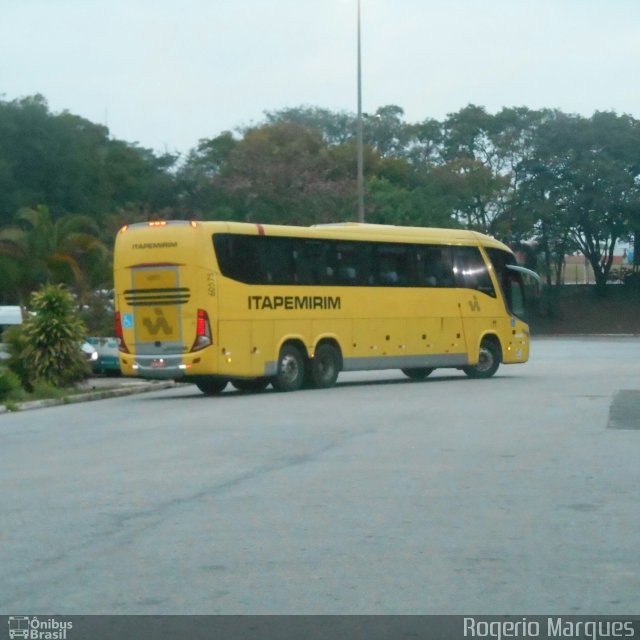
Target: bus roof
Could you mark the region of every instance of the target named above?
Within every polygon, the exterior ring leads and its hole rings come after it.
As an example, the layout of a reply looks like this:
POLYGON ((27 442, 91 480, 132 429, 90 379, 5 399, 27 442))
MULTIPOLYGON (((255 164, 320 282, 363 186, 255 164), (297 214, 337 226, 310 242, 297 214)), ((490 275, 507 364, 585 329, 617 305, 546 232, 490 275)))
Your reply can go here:
POLYGON ((470 230, 402 226, 349 222, 316 225, 309 227, 236 222, 211 222, 197 222, 211 232, 223 232, 256 235, 288 236, 344 239, 345 240, 372 240, 392 242, 413 242, 459 244, 476 244, 511 251, 507 245, 487 235, 470 230))
POLYGON ((160 226, 169 227, 190 225, 195 228, 200 228, 210 233, 234 233, 252 235, 289 236, 315 238, 331 238, 349 240, 373 240, 383 242, 412 242, 478 245, 512 251, 509 247, 500 241, 488 235, 473 231, 460 229, 400 226, 353 222, 345 222, 315 225, 309 227, 225 221, 203 221, 171 220, 164 222, 133 223, 124 227, 121 231, 160 226))

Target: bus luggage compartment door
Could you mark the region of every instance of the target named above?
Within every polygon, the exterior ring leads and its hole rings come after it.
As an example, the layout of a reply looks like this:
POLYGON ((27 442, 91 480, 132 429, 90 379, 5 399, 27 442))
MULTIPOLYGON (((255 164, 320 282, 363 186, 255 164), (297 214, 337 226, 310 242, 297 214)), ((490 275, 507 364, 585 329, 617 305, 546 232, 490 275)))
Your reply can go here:
POLYGON ((173 368, 181 364, 185 346, 183 336, 182 308, 190 299, 190 288, 180 286, 179 266, 170 266, 146 266, 134 268, 132 274, 132 289, 124 291, 125 302, 132 307, 136 360, 141 369, 173 368))

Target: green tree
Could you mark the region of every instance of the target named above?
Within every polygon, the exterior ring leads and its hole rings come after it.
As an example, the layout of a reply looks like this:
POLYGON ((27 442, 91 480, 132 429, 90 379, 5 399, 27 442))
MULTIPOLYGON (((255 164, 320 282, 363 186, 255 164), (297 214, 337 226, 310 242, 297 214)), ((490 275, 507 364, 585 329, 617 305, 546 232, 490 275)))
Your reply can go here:
POLYGON ((420 187, 411 187, 391 182, 387 179, 376 177, 371 178, 368 184, 367 212, 367 221, 374 223, 408 226, 435 227, 458 227, 458 222, 453 219, 454 200, 443 185, 439 184, 436 176, 429 176, 420 187))
POLYGON ((430 167, 438 165, 443 163, 444 145, 444 128, 442 123, 434 119, 427 119, 421 122, 408 125, 409 144, 406 153, 408 160, 415 166, 418 171, 422 169, 426 170, 430 167))
MULTIPOLYGON (((556 126, 551 119, 536 132, 533 151, 530 156, 521 160, 516 170, 521 177, 512 205, 512 219, 518 226, 520 239, 528 237, 534 240, 541 263, 537 268, 546 279, 548 285, 561 285, 565 256, 578 248, 572 238, 570 220, 564 195, 564 184, 554 168, 556 126)), ((557 120, 565 118, 564 114, 557 112, 552 117, 557 120)))
POLYGON ((322 108, 305 106, 299 106, 266 113, 266 124, 272 125, 285 123, 296 124, 320 132, 326 144, 331 146, 338 145, 343 145, 356 139, 356 115, 352 113, 343 111, 337 112, 322 108))
POLYGON ((431 179, 439 184, 443 193, 447 195, 452 208, 451 214, 461 227, 477 230, 486 233, 495 234, 495 227, 498 219, 496 211, 496 203, 502 190, 506 188, 508 177, 497 175, 479 161, 463 156, 436 167, 431 172, 431 179))
POLYGON ((363 121, 363 136, 364 142, 372 147, 383 158, 405 158, 408 152, 412 129, 404 122, 404 110, 396 105, 387 105, 377 109, 373 115, 365 115, 363 121))
POLYGON ((178 204, 175 183, 175 167, 177 156, 166 154, 156 156, 153 152, 122 141, 110 138, 107 128, 65 111, 57 114, 51 113, 44 97, 36 95, 9 102, 0 100, 0 226, 10 225, 16 211, 46 203, 55 219, 67 214, 83 214, 98 220, 105 214, 123 207, 136 207, 145 213, 161 211, 173 212, 178 204))
POLYGON ((16 296, 16 302, 24 307, 29 295, 42 284, 52 282, 74 283, 80 292, 87 286, 85 275, 81 266, 83 258, 91 254, 106 254, 106 246, 92 233, 96 231, 95 223, 87 217, 68 215, 53 221, 48 207, 39 206, 34 209, 22 209, 16 217, 16 225, 0 230, 0 255, 12 265, 11 275, 16 296))
POLYGON ((510 242, 516 242, 532 233, 532 220, 519 205, 518 191, 527 174, 523 171, 534 152, 535 142, 538 129, 551 115, 549 110, 534 111, 524 108, 505 108, 494 115, 488 114, 484 108, 476 105, 469 105, 456 113, 449 114, 442 126, 442 160, 459 178, 454 185, 462 204, 459 208, 458 217, 464 225, 484 231, 510 242))
POLYGON ((538 168, 532 180, 539 191, 538 203, 545 202, 545 210, 540 220, 544 224, 552 223, 557 247, 566 249, 568 243, 574 243, 589 262, 595 274, 598 290, 604 294, 617 240, 629 234, 634 214, 640 204, 640 123, 629 116, 619 116, 614 113, 600 112, 589 118, 559 114, 540 128, 537 155, 538 168))
POLYGON ((519 206, 518 194, 523 181, 528 177, 525 169, 529 160, 533 158, 536 138, 541 125, 554 116, 551 110, 531 110, 525 107, 518 108, 504 108, 493 116, 488 134, 492 149, 492 155, 489 165, 494 175, 502 178, 502 188, 497 192, 496 213, 491 232, 508 242, 517 243, 532 236, 533 220, 526 210, 519 206))
POLYGON ((344 178, 334 171, 336 167, 331 163, 332 157, 319 131, 296 124, 283 122, 250 129, 233 149, 224 168, 216 182, 227 191, 233 209, 240 220, 263 222, 297 224, 304 225, 331 221, 348 209, 351 202, 355 202, 355 188, 351 188, 354 180, 344 178))
POLYGON ((28 340, 24 332, 24 325, 15 325, 8 328, 3 332, 2 337, 3 342, 6 346, 9 357, 5 362, 10 372, 14 374, 18 379, 23 389, 30 393, 34 391, 35 376, 33 371, 25 358, 25 353, 28 346, 28 340))
POLYGON ((230 156, 238 143, 231 132, 227 131, 214 138, 201 140, 196 148, 189 153, 177 176, 177 184, 180 192, 181 210, 187 218, 195 217, 207 219, 232 219, 241 215, 234 210, 235 203, 221 182, 221 178, 224 174, 228 165, 230 156))

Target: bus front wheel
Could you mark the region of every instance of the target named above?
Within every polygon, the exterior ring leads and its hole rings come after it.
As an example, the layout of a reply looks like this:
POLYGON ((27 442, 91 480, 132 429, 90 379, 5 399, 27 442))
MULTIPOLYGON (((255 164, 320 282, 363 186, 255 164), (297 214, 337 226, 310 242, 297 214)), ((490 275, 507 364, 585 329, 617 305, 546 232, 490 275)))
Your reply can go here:
POLYGON ((313 359, 311 363, 311 383, 317 388, 328 388, 334 386, 338 377, 341 367, 341 358, 339 350, 335 346, 328 344, 321 344, 317 348, 313 359))
POLYGON ((463 367, 464 374, 472 378, 490 378, 495 374, 501 362, 502 356, 500 345, 494 340, 484 340, 480 346, 479 360, 477 365, 467 366, 463 367))
POLYGON ((223 379, 215 379, 197 381, 196 385, 200 391, 206 395, 211 396, 220 394, 226 387, 228 381, 223 379))
POLYGON ((277 372, 272 381, 274 388, 279 391, 295 391, 302 387, 305 377, 305 360, 300 350, 296 347, 290 344, 286 344, 281 349, 278 362, 277 372))

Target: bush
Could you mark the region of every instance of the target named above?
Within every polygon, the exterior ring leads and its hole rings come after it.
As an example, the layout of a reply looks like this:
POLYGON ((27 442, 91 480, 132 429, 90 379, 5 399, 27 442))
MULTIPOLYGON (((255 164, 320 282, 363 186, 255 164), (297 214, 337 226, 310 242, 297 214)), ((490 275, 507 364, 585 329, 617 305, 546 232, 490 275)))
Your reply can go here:
POLYGON ((640 291, 640 272, 633 272, 625 275, 624 282, 624 286, 635 291, 640 291))
POLYGON ((17 375, 8 369, 0 368, 0 401, 3 401, 11 396, 21 385, 20 380, 17 375))
POLYGON ((24 330, 22 325, 15 325, 5 330, 3 334, 3 340, 7 347, 9 358, 6 363, 9 369, 18 379, 22 387, 30 394, 33 390, 33 381, 35 377, 34 371, 30 367, 25 359, 25 353, 28 343, 24 330))
POLYGON ((81 351, 81 344, 87 331, 80 318, 72 295, 60 285, 46 285, 38 292, 33 294, 30 307, 34 314, 28 317, 23 326, 23 332, 26 344, 23 354, 24 364, 33 374, 33 380, 42 381, 57 387, 64 387, 79 381, 89 376, 90 368, 81 351))

